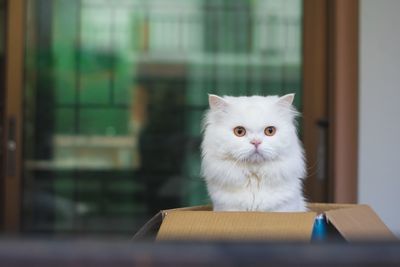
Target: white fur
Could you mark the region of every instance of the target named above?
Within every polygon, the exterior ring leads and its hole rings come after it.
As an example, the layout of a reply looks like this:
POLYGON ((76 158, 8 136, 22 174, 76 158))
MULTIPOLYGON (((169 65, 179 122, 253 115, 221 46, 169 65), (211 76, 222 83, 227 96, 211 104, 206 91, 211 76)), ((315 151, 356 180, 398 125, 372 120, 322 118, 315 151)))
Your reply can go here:
POLYGON ((302 191, 302 180, 305 176, 305 165, 302 146, 297 136, 295 121, 297 113, 292 104, 294 94, 281 97, 275 96, 230 97, 226 96, 222 98, 214 95, 209 95, 210 109, 206 114, 204 124, 204 138, 202 144, 202 174, 206 181, 209 194, 212 200, 215 211, 305 211, 306 207, 302 191), (246 136, 238 137, 233 133, 233 129, 238 126, 246 128, 246 136), (274 136, 265 136, 264 129, 269 126, 273 126, 277 129, 274 136), (257 155, 255 146, 249 142, 255 138, 262 142, 259 146, 257 155))

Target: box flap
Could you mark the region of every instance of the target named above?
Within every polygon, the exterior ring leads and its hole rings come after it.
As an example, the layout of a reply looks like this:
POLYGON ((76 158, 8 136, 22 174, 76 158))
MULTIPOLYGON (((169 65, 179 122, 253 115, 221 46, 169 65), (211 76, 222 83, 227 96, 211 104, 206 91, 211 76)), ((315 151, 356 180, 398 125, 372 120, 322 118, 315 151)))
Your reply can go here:
POLYGON ((346 208, 329 210, 325 212, 327 218, 335 227, 347 241, 383 240, 398 240, 394 235, 371 208, 367 205, 358 205, 346 208))
POLYGON ((332 203, 307 203, 307 208, 311 211, 318 212, 316 213, 320 214, 324 213, 330 210, 341 209, 353 207, 359 206, 356 204, 350 204, 332 203))
POLYGON ((134 241, 141 240, 152 239, 154 240, 158 230, 162 222, 163 216, 162 212, 159 212, 154 216, 145 224, 139 229, 133 237, 132 240, 136 240, 134 241))
POLYGON ((198 211, 166 211, 164 219, 157 236, 157 240, 178 240, 187 239, 218 240, 234 239, 241 240, 246 239, 257 240, 294 240, 309 241, 311 237, 316 212, 292 213, 274 213, 252 212, 220 212, 198 211))
POLYGON ((211 211, 213 206, 209 205, 200 205, 202 206, 197 206, 178 208, 173 209, 163 210, 159 212, 155 215, 138 230, 132 238, 132 240, 136 241, 145 240, 154 240, 156 236, 160 226, 166 213, 170 211, 181 211, 188 210, 197 211, 201 210, 206 211, 211 211))

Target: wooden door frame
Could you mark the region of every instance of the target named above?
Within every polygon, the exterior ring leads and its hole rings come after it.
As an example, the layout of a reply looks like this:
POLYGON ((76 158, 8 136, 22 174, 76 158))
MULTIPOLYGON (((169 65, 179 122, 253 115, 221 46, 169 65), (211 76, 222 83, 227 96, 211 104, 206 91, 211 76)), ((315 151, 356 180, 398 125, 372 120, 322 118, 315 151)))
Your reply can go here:
POLYGON ((6 3, 6 37, 5 78, 5 112, 3 120, 5 140, 3 140, 3 146, 5 151, 4 168, 4 173, 2 173, 3 219, 3 231, 7 233, 16 233, 20 231, 20 224, 22 197, 21 191, 22 157, 22 115, 24 63, 24 48, 25 44, 24 40, 25 30, 25 0, 8 0, 6 3))
POLYGON ((327 140, 327 134, 321 132, 327 130, 318 126, 318 122, 323 120, 328 121, 327 96, 328 41, 327 34, 328 21, 327 18, 327 0, 304 0, 303 4, 303 95, 302 103, 303 121, 303 142, 306 150, 307 168, 307 178, 305 182, 306 193, 308 200, 316 202, 325 202, 328 200, 327 195, 327 172, 325 167, 328 162, 325 156, 326 152, 322 152, 322 158, 319 152, 322 145, 326 147, 325 140, 320 140, 322 133, 327 140))
POLYGON ((331 202, 350 203, 357 203, 358 133, 358 32, 359 4, 358 0, 303 0, 304 5, 303 70, 303 103, 304 143, 308 159, 309 176, 306 185, 317 200, 323 200, 331 202), (316 124, 322 119, 327 126, 326 159, 322 159, 326 165, 325 174, 325 180, 320 181, 315 174, 318 156, 320 130, 316 124))
POLYGON ((332 176, 331 183, 331 188, 332 200, 336 202, 346 202, 353 203, 357 202, 358 184, 357 176, 358 172, 358 54, 359 44, 358 40, 359 18, 359 0, 337 0, 329 2, 332 14, 330 17, 330 30, 333 34, 332 38, 332 45, 329 53, 331 57, 331 74, 329 95, 332 102, 329 110, 332 123, 330 131, 330 161, 332 162, 330 172, 332 176))

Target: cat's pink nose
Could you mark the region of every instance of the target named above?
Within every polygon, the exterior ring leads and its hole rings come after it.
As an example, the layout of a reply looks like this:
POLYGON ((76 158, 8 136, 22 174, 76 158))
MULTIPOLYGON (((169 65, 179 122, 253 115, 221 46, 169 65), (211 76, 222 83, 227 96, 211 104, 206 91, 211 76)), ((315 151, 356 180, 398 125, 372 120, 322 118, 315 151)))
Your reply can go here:
POLYGON ((259 140, 255 139, 250 142, 252 144, 257 148, 258 148, 258 147, 262 142, 259 140))

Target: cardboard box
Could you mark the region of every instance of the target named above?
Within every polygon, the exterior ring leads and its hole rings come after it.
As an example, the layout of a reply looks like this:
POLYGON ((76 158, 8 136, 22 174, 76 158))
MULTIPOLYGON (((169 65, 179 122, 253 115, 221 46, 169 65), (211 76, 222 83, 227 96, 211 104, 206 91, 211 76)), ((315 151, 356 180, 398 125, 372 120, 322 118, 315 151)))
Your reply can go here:
POLYGON ((367 205, 345 204, 332 204, 310 203, 308 212, 213 212, 211 206, 200 206, 167 210, 161 211, 143 226, 134 236, 134 240, 152 239, 161 240, 252 240, 275 241, 310 241, 315 230, 315 220, 318 214, 323 214, 331 235, 350 241, 381 240, 397 240, 394 235, 371 208, 367 205))

